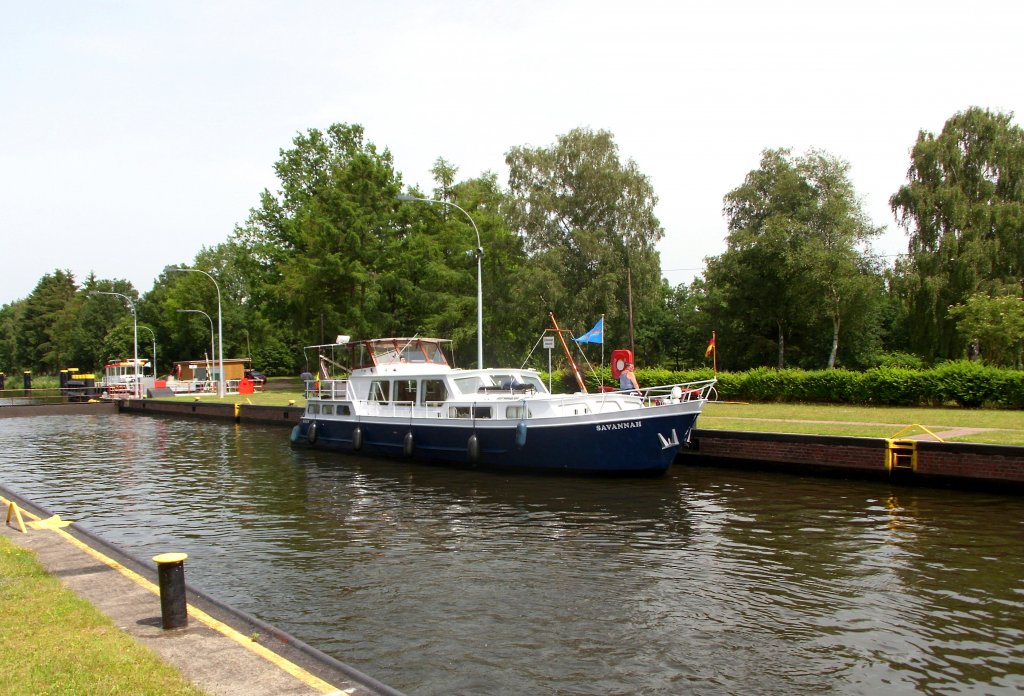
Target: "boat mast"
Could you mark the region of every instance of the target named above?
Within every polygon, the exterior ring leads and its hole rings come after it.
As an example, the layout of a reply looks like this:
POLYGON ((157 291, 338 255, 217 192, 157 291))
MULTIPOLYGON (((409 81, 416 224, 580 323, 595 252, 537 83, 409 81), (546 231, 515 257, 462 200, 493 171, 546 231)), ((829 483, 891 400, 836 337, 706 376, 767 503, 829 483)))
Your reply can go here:
POLYGON ((559 328, 553 312, 548 313, 555 331, 562 345, 574 377, 582 393, 588 393, 585 382, 566 342, 563 335, 563 331, 559 328))

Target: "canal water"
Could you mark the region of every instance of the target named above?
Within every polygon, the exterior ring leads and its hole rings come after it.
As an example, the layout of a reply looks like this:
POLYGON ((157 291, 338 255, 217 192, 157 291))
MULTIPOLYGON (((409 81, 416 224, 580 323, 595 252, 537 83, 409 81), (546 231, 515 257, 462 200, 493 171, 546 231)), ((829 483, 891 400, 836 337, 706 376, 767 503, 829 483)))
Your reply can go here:
POLYGON ((287 429, 127 415, 0 419, 0 483, 144 558, 166 551, 188 552, 187 581, 219 598, 269 622, 347 663, 409 694, 613 694, 1016 693, 1024 690, 1024 497, 901 487, 877 483, 679 466, 661 479, 626 480, 497 475, 290 449, 287 429))

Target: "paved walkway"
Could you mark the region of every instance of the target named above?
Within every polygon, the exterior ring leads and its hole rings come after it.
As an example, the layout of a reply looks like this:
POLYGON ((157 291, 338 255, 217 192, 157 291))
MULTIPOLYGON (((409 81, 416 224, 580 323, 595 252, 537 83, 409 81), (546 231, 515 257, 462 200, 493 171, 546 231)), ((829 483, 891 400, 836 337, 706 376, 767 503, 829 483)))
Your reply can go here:
MULTIPOLYGON (((27 532, 22 532, 16 515, 0 528, 0 532, 18 546, 34 551, 41 564, 75 593, 89 601, 110 618, 116 626, 153 650, 199 688, 215 696, 260 696, 332 694, 367 695, 382 692, 354 682, 335 670, 318 664, 302 666, 265 646, 274 643, 268 636, 257 642, 190 602, 188 609, 189 623, 185 629, 162 630, 158 585, 102 552, 50 519, 41 521, 29 511, 18 506, 27 532)), ((4 519, 13 511, 10 500, 0 495, 4 519)), ((385 687, 384 693, 397 693, 385 687)))

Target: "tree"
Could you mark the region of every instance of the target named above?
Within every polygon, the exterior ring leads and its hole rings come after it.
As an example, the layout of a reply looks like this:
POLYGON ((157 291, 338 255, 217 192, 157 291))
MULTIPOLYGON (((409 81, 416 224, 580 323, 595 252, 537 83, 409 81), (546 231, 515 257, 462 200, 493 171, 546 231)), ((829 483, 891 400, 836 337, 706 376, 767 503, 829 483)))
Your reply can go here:
POLYGON ((18 350, 18 334, 24 312, 25 300, 22 299, 0 307, 0 371, 10 376, 23 365, 18 350))
POLYGON ((361 126, 336 124, 322 132, 314 128, 295 137, 292 149, 282 151, 275 168, 282 188, 276 195, 264 190, 260 207, 252 210, 246 223, 236 229, 233 239, 250 258, 258 284, 253 293, 267 307, 274 321, 289 327, 298 342, 321 343, 340 331, 363 336, 386 321, 393 308, 387 305, 385 283, 391 259, 401 242, 393 215, 401 183, 394 170, 390 153, 366 142, 361 126))
POLYGON ((815 204, 808 212, 809 233, 802 241, 799 258, 812 286, 817 288, 832 328, 831 348, 827 364, 830 369, 834 367, 839 353, 841 327, 846 317, 859 318, 872 312, 874 303, 881 294, 880 269, 863 253, 870 239, 881 234, 881 228, 871 225, 861 207, 849 178, 849 165, 820 152, 812 152, 800 162, 800 167, 815 193, 815 204))
POLYGON ((861 323, 881 291, 881 279, 866 257, 866 244, 880 231, 868 223, 848 179, 848 164, 817 150, 795 158, 788 149, 763 151, 759 168, 748 173, 743 184, 726 195, 724 207, 729 229, 726 253, 708 260, 705 273, 707 308, 728 337, 731 332, 738 339, 729 343, 740 368, 767 363, 769 350, 774 350, 776 365, 781 368, 794 359, 797 364, 834 366, 840 354, 842 326, 849 322, 861 323), (821 328, 823 322, 828 326, 827 338, 821 328), (742 346, 737 337, 745 336, 742 346))
POLYGON ((1022 348, 1024 344, 1024 300, 1014 295, 1006 295, 991 297, 983 293, 975 293, 963 304, 954 305, 949 311, 950 317, 955 321, 960 334, 976 342, 981 356, 992 365, 1015 367, 1022 367, 1022 348))
POLYGON ((1024 274, 1024 131, 1012 123, 1013 116, 973 107, 948 119, 938 136, 921 130, 912 151, 907 183, 889 200, 899 223, 910 232, 909 257, 897 265, 897 281, 894 287, 908 306, 908 314, 915 318, 909 334, 913 350, 931 358, 951 358, 962 354, 966 341, 947 310, 950 306, 965 303, 975 292, 996 295, 1014 291, 1024 274))
POLYGON ((24 368, 47 374, 55 374, 67 365, 70 354, 70 340, 78 305, 77 288, 71 271, 57 270, 52 274, 44 275, 30 295, 25 300, 22 317, 15 339, 17 356, 24 368))
MULTIPOLYGON (((633 333, 628 320, 631 299, 637 321, 662 301, 660 259, 655 245, 665 234, 653 211, 657 201, 651 183, 632 160, 622 163, 610 132, 575 128, 548 148, 513 147, 508 153, 510 202, 508 212, 509 226, 522 237, 529 260, 529 277, 525 277, 524 297, 537 297, 545 308, 556 312, 566 326, 589 328, 602 313, 606 316, 607 335, 625 338, 633 333)), ((546 325, 546 312, 537 311, 537 330, 546 325)))
POLYGON ((643 345, 652 346, 654 350, 648 355, 648 362, 678 369, 699 367, 704 364, 705 350, 713 329, 708 322, 708 318, 700 309, 701 294, 699 278, 691 286, 681 284, 672 289, 665 280, 662 285, 663 301, 657 311, 648 313, 642 325, 638 326, 638 340, 643 345))
POLYGON ((131 335, 126 343, 112 344, 108 337, 113 328, 122 326, 127 322, 130 335, 132 326, 132 314, 123 299, 110 296, 89 296, 92 291, 113 292, 120 293, 132 298, 138 310, 137 292, 129 281, 121 279, 97 279, 94 274, 89 274, 79 292, 80 300, 71 334, 69 367, 75 367, 87 371, 96 371, 110 359, 132 357, 134 348, 131 335))
POLYGON ((436 186, 429 198, 453 205, 414 203, 401 212, 409 222, 408 243, 415 243, 424 251, 433 250, 421 260, 410 258, 416 265, 404 274, 416 278, 417 294, 422 301, 418 311, 424 326, 436 335, 452 338, 462 364, 468 364, 470 354, 475 360, 477 271, 476 262, 476 234, 478 230, 483 250, 482 269, 485 362, 490 364, 516 362, 523 357, 524 336, 530 335, 534 317, 524 318, 536 308, 524 305, 519 287, 523 271, 524 252, 520 238, 508 229, 503 213, 508 199, 497 183, 497 176, 489 171, 476 178, 456 182, 457 167, 439 158, 433 169, 436 186), (467 212, 464 216, 453 204, 467 212))
MULTIPOLYGON (((75 334, 76 354, 80 359, 75 367, 86 368, 98 368, 110 360, 126 360, 134 357, 136 347, 134 326, 136 318, 124 298, 111 295, 87 295, 94 291, 119 293, 131 299, 137 316, 140 304, 137 292, 128 280, 97 280, 91 275, 82 291, 83 301, 75 334)), ((140 336, 139 358, 143 358, 145 354, 141 347, 142 337, 140 336)))

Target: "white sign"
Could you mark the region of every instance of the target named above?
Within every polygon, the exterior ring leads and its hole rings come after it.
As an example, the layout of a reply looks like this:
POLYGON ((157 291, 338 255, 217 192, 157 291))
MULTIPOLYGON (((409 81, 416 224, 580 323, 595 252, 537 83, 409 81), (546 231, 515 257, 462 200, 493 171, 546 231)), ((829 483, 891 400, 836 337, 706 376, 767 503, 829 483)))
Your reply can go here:
POLYGON ((554 349, 554 336, 543 336, 543 349, 554 349))

